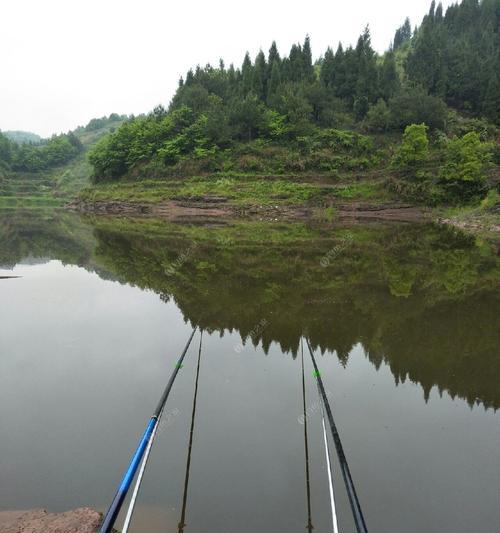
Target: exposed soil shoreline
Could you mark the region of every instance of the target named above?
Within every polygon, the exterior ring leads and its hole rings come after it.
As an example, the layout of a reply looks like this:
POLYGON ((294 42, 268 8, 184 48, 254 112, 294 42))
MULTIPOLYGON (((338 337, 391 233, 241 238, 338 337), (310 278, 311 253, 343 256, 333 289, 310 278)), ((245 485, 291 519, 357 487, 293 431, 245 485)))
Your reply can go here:
POLYGON ((37 509, 13 511, 0 511, 0 533, 94 533, 98 530, 102 517, 100 513, 90 508, 80 508, 75 510, 59 513, 50 513, 43 509, 37 509))
MULTIPOLYGON (((261 220, 306 220, 316 218, 321 215, 322 209, 301 205, 238 205, 228 203, 225 199, 207 198, 200 198, 195 200, 185 201, 179 201, 173 200, 156 203, 147 203, 123 201, 102 201, 90 202, 82 200, 75 200, 66 206, 69 209, 86 214, 121 216, 134 216, 155 217, 175 221, 180 221, 199 217, 206 218, 241 218, 261 220)), ((400 203, 386 203, 382 204, 372 203, 352 202, 332 205, 336 217, 343 218, 406 221, 420 221, 431 220, 431 210, 400 203)))
POLYGON ((84 214, 159 218, 177 222, 197 221, 198 222, 240 218, 241 219, 265 221, 302 221, 322 219, 326 214, 332 218, 363 222, 374 221, 419 222, 433 222, 454 227, 473 234, 483 236, 494 242, 500 242, 500 218, 485 214, 478 214, 462 216, 443 216, 442 210, 396 202, 369 202, 353 201, 346 203, 330 203, 329 210, 306 205, 264 205, 252 204, 244 205, 231 203, 226 197, 205 196, 190 199, 164 201, 155 203, 114 200, 100 201, 73 200, 65 208, 84 214))
POLYGON ((437 219, 439 223, 453 226, 460 229, 473 233, 487 233, 498 236, 500 239, 500 222, 487 219, 484 217, 476 216, 472 216, 464 219, 459 217, 441 218, 437 219))

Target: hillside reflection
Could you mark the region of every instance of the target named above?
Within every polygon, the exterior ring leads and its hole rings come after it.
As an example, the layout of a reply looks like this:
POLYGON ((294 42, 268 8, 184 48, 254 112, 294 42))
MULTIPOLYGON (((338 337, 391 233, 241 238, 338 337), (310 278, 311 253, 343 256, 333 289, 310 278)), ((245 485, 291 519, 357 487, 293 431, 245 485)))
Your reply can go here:
POLYGON ((106 218, 81 220, 68 214, 58 214, 47 224, 35 224, 32 218, 24 230, 21 215, 13 222, 2 219, 0 264, 14 264, 24 253, 34 257, 34 252, 95 269, 103 275, 157 292, 165 302, 173 299, 187 320, 211 332, 237 331, 245 342, 262 343, 265 352, 273 341, 295 356, 301 335, 307 334, 313 345, 323 352, 334 352, 344 364, 355 345, 362 344, 368 358, 377 368, 384 362, 389 366, 397 382, 408 379, 420 384, 426 397, 433 386, 452 395, 496 409, 500 406, 500 271, 498 257, 490 246, 453 229, 427 225, 390 224, 311 226, 300 224, 233 223, 208 226, 171 224, 153 220, 136 221, 106 218))

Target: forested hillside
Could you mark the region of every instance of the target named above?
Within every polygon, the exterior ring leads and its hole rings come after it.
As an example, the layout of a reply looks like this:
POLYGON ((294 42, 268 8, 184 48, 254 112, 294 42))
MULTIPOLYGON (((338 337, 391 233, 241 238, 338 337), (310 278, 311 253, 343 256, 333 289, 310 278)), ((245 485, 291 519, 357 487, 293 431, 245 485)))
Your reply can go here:
POLYGON ((84 127, 80 127, 73 131, 66 134, 55 135, 48 139, 42 139, 26 132, 0 132, 0 170, 8 170, 16 172, 38 172, 61 166, 78 156, 83 150, 81 136, 109 126, 118 125, 128 117, 113 114, 108 117, 93 119, 84 127))
POLYGON ((31 132, 21 131, 15 130, 17 131, 4 131, 4 135, 11 140, 19 144, 29 143, 36 144, 42 141, 42 138, 38 135, 31 132))
POLYGON ((287 56, 281 56, 274 41, 266 55, 261 50, 253 61, 247 52, 240 69, 221 61, 217 67, 209 65, 188 71, 167 109, 160 106, 148 115, 129 120, 115 133, 103 139, 90 153, 96 182, 122 178, 184 176, 208 173, 258 173, 280 175, 301 172, 325 172, 335 179, 346 172, 392 169, 403 181, 394 185, 398 191, 424 201, 471 201, 487 193, 487 173, 495 154, 494 142, 498 140, 499 106, 500 90, 498 83, 500 0, 464 0, 446 11, 432 3, 429 13, 413 33, 408 19, 396 32, 390 50, 379 56, 372 47, 369 28, 365 29, 354 47, 328 48, 320 59, 313 61, 309 36, 302 44, 294 44, 287 56), (402 131, 413 125, 424 125, 408 134, 399 154, 393 155, 402 131))
POLYGON ((54 136, 46 141, 35 144, 19 144, 0 133, 0 163, 4 170, 8 170, 26 172, 35 172, 49 169, 67 162, 77 156, 82 149, 81 141, 72 133, 54 136))
POLYGON ((500 20, 500 2, 496 0, 464 0, 460 5, 456 4, 449 7, 444 15, 441 5, 436 6, 434 1, 428 14, 425 18, 412 41, 406 64, 406 71, 411 82, 419 84, 431 94, 441 97, 451 106, 483 116, 496 123, 500 123, 500 39, 498 31, 500 20))
POLYGON ((23 135, 4 134, 0 131, 0 203, 11 203, 16 200, 36 199, 41 200, 48 196, 65 196, 72 195, 89 183, 92 170, 87 160, 87 150, 103 136, 115 131, 128 117, 113 114, 108 117, 92 120, 86 125, 66 134, 55 135, 48 139, 41 139, 37 142, 29 142, 30 137, 23 132, 16 132, 23 135))

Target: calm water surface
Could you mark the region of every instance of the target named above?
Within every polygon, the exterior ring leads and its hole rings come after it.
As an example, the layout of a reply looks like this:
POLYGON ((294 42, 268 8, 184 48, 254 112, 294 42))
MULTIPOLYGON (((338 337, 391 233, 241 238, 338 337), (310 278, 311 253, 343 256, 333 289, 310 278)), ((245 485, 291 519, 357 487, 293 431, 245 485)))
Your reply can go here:
MULTIPOLYGON (((64 212, 0 211, 0 276, 17 275, 19 279, 0 279, 0 510, 42 507, 57 512, 85 505, 105 510, 193 326, 204 329, 190 467, 186 473, 199 340, 197 333, 170 397, 141 491, 133 531, 238 532, 304 532, 308 523, 306 491, 300 338, 308 336, 314 348, 370 532, 386 533, 441 532, 466 533, 500 531, 500 277, 498 252, 489 244, 450 229, 424 225, 267 224, 172 224, 150 220, 82 219, 64 212)), ((331 531, 328 486, 318 397, 310 358, 305 354, 305 368, 312 522, 315 532, 331 531)), ((335 461, 335 484, 341 532, 354 532, 349 506, 335 461)))

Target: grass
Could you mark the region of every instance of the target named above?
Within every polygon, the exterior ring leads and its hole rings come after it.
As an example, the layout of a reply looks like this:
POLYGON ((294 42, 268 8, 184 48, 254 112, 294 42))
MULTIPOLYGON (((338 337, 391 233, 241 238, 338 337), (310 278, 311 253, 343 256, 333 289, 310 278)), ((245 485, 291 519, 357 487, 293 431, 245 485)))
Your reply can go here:
POLYGON ((0 208, 31 208, 54 207, 60 207, 64 204, 64 200, 50 196, 23 196, 19 197, 11 196, 0 196, 0 208))
POLYGON ((284 180, 243 177, 221 177, 216 175, 209 177, 196 177, 184 180, 157 181, 153 180, 129 181, 102 184, 82 190, 79 196, 83 200, 95 202, 100 201, 124 201, 154 203, 170 200, 194 200, 207 197, 213 197, 226 199, 235 205, 324 205, 324 199, 362 200, 384 199, 387 195, 380 182, 371 181, 340 185, 332 185, 284 180))
POLYGON ((498 228, 500 228, 500 195, 495 189, 491 189, 486 197, 478 204, 472 206, 454 207, 439 210, 441 217, 448 220, 454 225, 472 232, 477 235, 496 242, 499 240, 498 228))
POLYGON ((76 196, 79 192, 81 190, 90 184, 90 177, 92 173, 92 168, 86 157, 86 153, 82 153, 74 160, 67 165, 54 171, 51 176, 53 180, 53 190, 57 195, 64 196, 68 198, 76 196))

